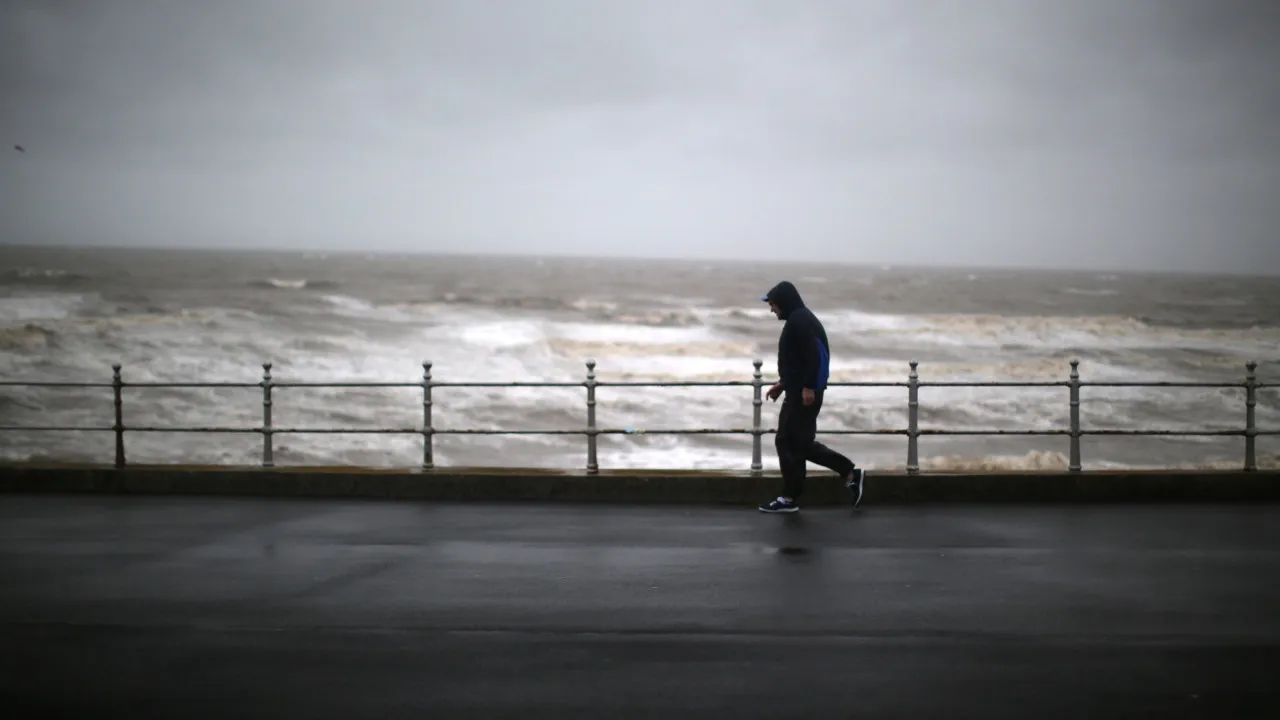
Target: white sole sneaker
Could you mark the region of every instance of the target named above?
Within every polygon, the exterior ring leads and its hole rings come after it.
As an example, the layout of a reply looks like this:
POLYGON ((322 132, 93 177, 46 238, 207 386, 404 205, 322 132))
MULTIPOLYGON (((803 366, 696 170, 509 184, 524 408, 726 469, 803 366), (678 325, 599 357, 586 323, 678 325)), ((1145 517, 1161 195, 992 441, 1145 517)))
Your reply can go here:
POLYGON ((783 504, 776 501, 772 501, 758 506, 758 510, 765 513, 775 514, 786 513, 794 513, 798 511, 798 505, 794 504, 783 504))
POLYGON ((854 508, 859 507, 863 495, 864 481, 864 470, 855 468, 852 472, 852 476, 845 484, 852 494, 852 502, 854 508))

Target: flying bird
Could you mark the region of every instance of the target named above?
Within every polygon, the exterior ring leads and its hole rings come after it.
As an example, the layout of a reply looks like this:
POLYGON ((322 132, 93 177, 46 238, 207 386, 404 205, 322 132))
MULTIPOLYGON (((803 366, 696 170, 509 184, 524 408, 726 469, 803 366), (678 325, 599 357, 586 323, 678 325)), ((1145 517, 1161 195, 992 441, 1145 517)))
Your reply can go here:
POLYGON ((14 145, 14 149, 19 152, 25 154, 25 148, 24 148, 20 145, 14 145))

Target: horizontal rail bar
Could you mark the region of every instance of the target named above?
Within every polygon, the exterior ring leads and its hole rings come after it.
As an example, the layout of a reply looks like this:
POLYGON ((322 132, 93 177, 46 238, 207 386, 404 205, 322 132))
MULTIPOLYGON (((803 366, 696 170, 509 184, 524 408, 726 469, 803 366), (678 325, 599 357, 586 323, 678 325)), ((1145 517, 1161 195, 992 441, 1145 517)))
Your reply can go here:
POLYGON ((1007 435, 1030 436, 1066 436, 1071 435, 1071 430, 1012 430, 990 429, 964 430, 930 429, 918 429, 917 435, 943 435, 966 436, 992 436, 1007 435))
POLYGON ((631 381, 595 381, 596 387, 754 387, 754 381, 683 381, 661 382, 631 381))
POLYGON ((693 428, 689 429, 671 428, 655 428, 651 429, 635 428, 598 428, 593 432, 598 435, 673 435, 686 434, 693 435, 744 434, 748 435, 752 434, 754 430, 743 428, 693 428))
MULTIPOLYGON (((600 387, 751 387, 755 385, 754 381, 673 381, 669 382, 647 381, 596 381, 595 386, 600 387)), ((830 382, 827 387, 907 387, 908 383, 902 382, 830 382)), ((766 382, 762 384, 766 388, 773 384, 766 382)))
POLYGON ((1000 387, 1015 388, 1038 387, 1047 388, 1070 387, 1071 383, 1066 381, 1059 382, 1055 381, 977 381, 973 382, 957 381, 921 381, 917 383, 917 387, 1000 387))
POLYGON ((867 381, 865 382, 829 382, 827 387, 857 387, 870 388, 877 387, 881 388, 886 387, 900 387, 905 388, 911 385, 907 382, 883 381, 867 381))
MULTIPOLYGON (((897 430, 893 429, 861 430, 841 430, 837 429, 829 430, 818 429, 817 435, 839 435, 843 436, 866 435, 872 436, 885 435, 890 435, 909 436, 910 431, 906 429, 897 430)), ((770 429, 761 433, 763 434, 776 434, 776 429, 770 429)))
POLYGON ((112 388, 113 384, 109 382, 103 383, 67 382, 37 381, 26 382, 22 381, 0 381, 0 387, 55 387, 78 388, 112 388))
MULTIPOLYGON (((1135 381, 1113 382, 1082 382, 1078 383, 1079 387, 1146 388, 1172 387, 1213 389, 1232 388, 1246 389, 1248 384, 1237 382, 1143 382, 1135 381)), ((1072 383, 1065 381, 919 381, 916 387, 946 387, 1047 388, 1070 387, 1072 383)), ((753 387, 755 381, 595 381, 595 387, 753 387)), ((272 380, 272 387, 343 388, 422 388, 422 381, 388 382, 373 381, 323 382, 293 382, 272 380)), ((561 388, 584 387, 586 382, 430 382, 430 387, 477 388, 561 388)), ((121 388, 262 388, 263 382, 229 382, 121 382, 121 388)), ((93 383, 0 381, 0 387, 113 388, 113 383, 93 383)), ((830 382, 827 387, 875 388, 894 387, 910 387, 910 382, 869 382, 830 382)), ((1280 387, 1277 383, 1258 383, 1253 386, 1258 389, 1272 389, 1280 387)))
POLYGON ((251 428, 239 427, 126 427, 122 429, 127 432, 186 433, 269 433, 273 435, 284 434, 398 434, 421 435, 425 433, 436 435, 451 434, 476 435, 583 435, 587 434, 585 430, 496 430, 474 429, 435 429, 425 430, 421 427, 403 428, 300 428, 274 427, 267 429, 260 427, 251 428))
POLYGON ((259 434, 263 432, 263 428, 225 427, 197 427, 185 426, 163 427, 143 427, 121 426, 121 432, 175 433, 226 433, 230 434, 243 433, 255 433, 259 434))
POLYGON ((262 383, 232 382, 122 382, 120 387, 129 388, 243 388, 248 389, 262 387, 262 383))
MULTIPOLYGON (((595 434, 657 435, 673 435, 684 434, 707 435, 750 435, 755 434, 755 430, 742 428, 734 429, 716 429, 603 429, 597 430, 595 434)), ((819 430, 818 435, 907 435, 907 430, 886 430, 819 430)), ((776 434, 776 428, 761 428, 759 434, 776 434)))
MULTIPOLYGON (((599 429, 594 432, 598 435, 614 435, 618 434, 629 435, 678 435, 682 434, 701 435, 751 435, 757 432, 751 429, 727 429, 599 429)), ((876 430, 823 430, 819 429, 817 435, 907 435, 909 431, 903 430, 880 429, 876 430)), ((776 434, 777 430, 773 428, 763 428, 758 431, 761 435, 776 434)))
POLYGON ((1114 387, 1151 388, 1168 387, 1191 388, 1246 388, 1248 384, 1241 382, 1220 382, 1216 383, 1198 382, 1160 382, 1156 381, 1146 382, 1083 382, 1079 383, 1080 387, 1114 387))
MULTIPOLYGON (((753 387, 755 381, 595 381, 595 387, 753 387)), ((414 388, 419 389, 424 385, 420 382, 293 382, 272 380, 272 388, 296 387, 317 388, 414 388)), ((476 388, 563 388, 584 387, 586 382, 431 382, 429 387, 476 388)), ((263 388, 263 382, 121 382, 121 388, 263 388)), ((60 387, 113 388, 113 383, 77 383, 4 381, 0 386, 11 387, 60 387)), ((1046 387, 1065 386, 1067 383, 920 383, 920 385, 996 386, 1018 387, 1037 385, 1046 387)), ((827 387, 908 387, 906 382, 832 382, 827 387)))
POLYGON ((1099 429, 1097 430, 1081 430, 1081 435, 1106 436, 1173 436, 1184 437, 1245 436, 1249 433, 1244 430, 1194 431, 1166 430, 1131 430, 1109 429, 1099 429))
MULTIPOLYGON (((535 388, 554 387, 582 387, 586 386, 586 381, 568 382, 531 382, 432 382, 430 387, 478 388, 521 387, 535 388)), ((422 383, 420 382, 413 386, 421 387, 422 383)))
POLYGON ((0 426, 0 431, 25 431, 42 432, 65 431, 82 431, 86 432, 107 431, 112 431, 116 428, 109 426, 4 426, 0 426))
POLYGON ((124 427, 125 432, 174 433, 269 433, 273 435, 288 434, 395 434, 421 435, 427 433, 435 435, 453 434, 472 435, 586 435, 585 430, 531 430, 437 429, 425 430, 421 428, 298 428, 274 427, 269 429, 237 427, 124 427))
POLYGON ((428 432, 433 435, 573 435, 583 436, 593 434, 602 435, 713 434, 753 434, 751 429, 654 429, 650 430, 614 428, 599 428, 593 431, 585 429, 526 429, 512 430, 490 429, 432 429, 428 431, 421 428, 391 429, 301 428, 274 428, 270 431, 274 434, 288 433, 301 434, 316 433, 333 434, 356 433, 384 433, 421 434, 428 432))
MULTIPOLYGON (((128 432, 175 433, 246 433, 297 434, 406 434, 419 435, 425 433, 436 435, 590 435, 695 435, 728 434, 751 435, 757 431, 747 428, 601 428, 591 431, 584 429, 460 429, 434 428, 426 430, 420 427, 398 428, 305 428, 217 427, 213 426, 131 427, 120 428, 128 432)), ((1081 429, 1080 435, 1111 436, 1152 436, 1219 437, 1248 436, 1248 430, 1167 430, 1081 429)), ((1072 431, 1058 429, 1044 430, 976 429, 972 430, 928 429, 917 429, 917 435, 944 436, 1068 436, 1072 431)), ((109 432, 117 429, 110 426, 0 426, 0 431, 56 432, 109 432)), ((908 429, 886 429, 864 430, 831 429, 817 431, 821 435, 908 435, 908 429)), ((1252 434, 1258 436, 1280 435, 1280 430, 1257 429, 1252 434)), ((777 428, 762 428, 759 434, 775 434, 777 428)))
MULTIPOLYGON (((272 388, 296 387, 317 388, 387 388, 391 387, 408 388, 422 388, 422 382, 377 382, 373 381, 365 382, 354 381, 344 382, 300 382, 278 381, 273 379, 271 383, 272 388)), ((431 387, 441 387, 444 383, 431 383, 431 387)), ((256 387, 261 387, 263 383, 258 383, 256 387)))

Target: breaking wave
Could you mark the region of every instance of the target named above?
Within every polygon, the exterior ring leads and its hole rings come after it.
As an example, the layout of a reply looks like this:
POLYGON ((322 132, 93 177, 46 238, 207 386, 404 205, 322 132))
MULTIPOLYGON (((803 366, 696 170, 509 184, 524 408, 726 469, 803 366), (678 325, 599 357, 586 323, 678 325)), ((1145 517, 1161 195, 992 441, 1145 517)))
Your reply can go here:
POLYGON ((70 317, 84 305, 87 299, 85 296, 76 294, 43 294, 41 295, 17 295, 6 297, 0 297, 0 324, 11 325, 43 320, 57 320, 70 317))
POLYGON ((324 280, 270 278, 250 280, 248 286, 265 289, 284 290, 301 290, 305 289, 316 290, 334 289, 339 288, 341 284, 335 281, 324 280))
POLYGON ((547 341, 548 346, 557 354, 572 358, 595 357, 623 358, 628 357, 660 357, 683 358, 695 357, 732 359, 739 365, 750 368, 743 360, 751 355, 756 349, 755 344, 750 342, 723 340, 693 340, 682 342, 624 342, 601 340, 581 340, 562 338, 552 338, 547 341))
POLYGON ((57 338, 57 333, 34 323, 22 327, 12 328, 0 328, 0 350, 15 352, 28 352, 44 350, 53 346, 57 338))
POLYGON ((1091 297, 1107 297, 1119 295, 1119 290, 1111 288, 1092 289, 1084 288, 1074 288, 1070 287, 1062 290, 1063 294, 1091 297))

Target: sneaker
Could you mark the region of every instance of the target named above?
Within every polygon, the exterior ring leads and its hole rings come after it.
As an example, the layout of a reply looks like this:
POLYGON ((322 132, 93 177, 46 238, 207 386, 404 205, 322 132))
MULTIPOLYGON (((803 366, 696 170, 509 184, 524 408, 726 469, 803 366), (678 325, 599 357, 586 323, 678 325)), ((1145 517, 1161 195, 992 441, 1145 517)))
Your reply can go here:
POLYGON ((768 503, 760 504, 759 511, 767 513, 793 513, 798 511, 798 506, 795 502, 787 500, 782 497, 779 497, 768 503))
POLYGON ((852 503, 855 508, 859 506, 863 495, 864 479, 864 470, 856 468, 851 471, 849 478, 846 480, 845 485, 849 490, 852 496, 852 503))

